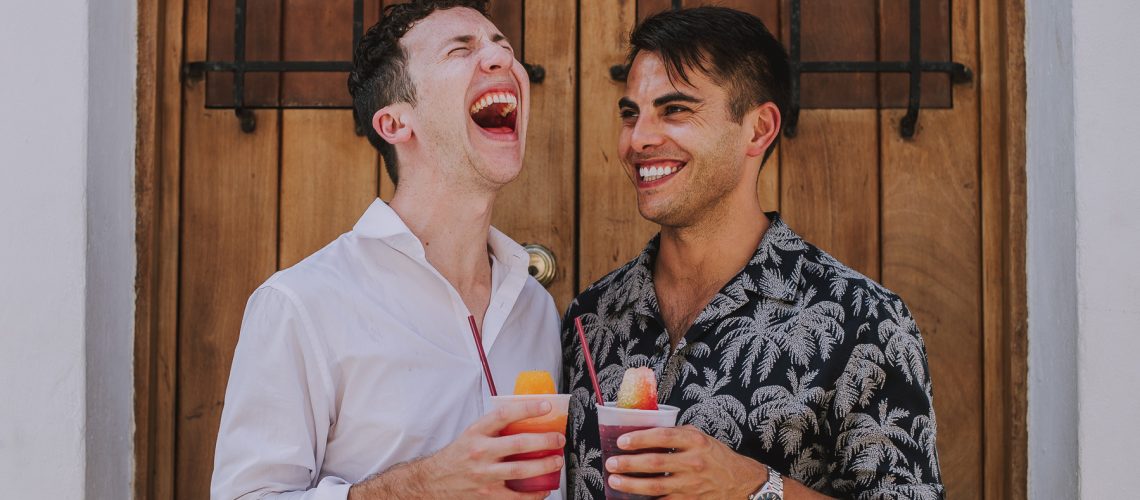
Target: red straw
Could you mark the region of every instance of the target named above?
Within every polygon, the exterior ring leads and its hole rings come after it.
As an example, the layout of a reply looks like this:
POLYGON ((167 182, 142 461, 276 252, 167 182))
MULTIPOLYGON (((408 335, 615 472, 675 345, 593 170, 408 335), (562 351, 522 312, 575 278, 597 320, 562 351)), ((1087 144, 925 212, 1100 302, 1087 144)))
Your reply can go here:
POLYGON ((584 332, 580 316, 575 318, 575 324, 579 338, 582 344, 585 364, 589 374, 594 390, 598 406, 604 406, 603 396, 602 396, 591 354, 584 332))
POLYGON ((469 322, 480 359, 482 364, 485 377, 488 383, 491 396, 497 396, 497 392, 484 350, 482 345, 481 338, 474 316, 472 314, 469 318, 469 322))

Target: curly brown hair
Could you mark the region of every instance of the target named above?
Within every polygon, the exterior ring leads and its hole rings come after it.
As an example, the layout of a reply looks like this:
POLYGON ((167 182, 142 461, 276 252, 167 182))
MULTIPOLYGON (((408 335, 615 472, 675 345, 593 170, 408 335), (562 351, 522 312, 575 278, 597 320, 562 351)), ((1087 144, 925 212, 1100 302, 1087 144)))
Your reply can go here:
POLYGON ((365 130, 369 142, 379 150, 393 183, 398 183, 397 157, 394 146, 379 136, 372 126, 371 119, 378 110, 393 103, 400 102, 416 104, 416 90, 406 70, 407 55, 399 41, 416 23, 436 11, 460 7, 473 9, 487 17, 486 0, 413 0, 407 3, 388 5, 382 12, 381 20, 362 36, 354 51, 353 68, 348 77, 348 88, 353 99, 354 119, 361 130, 365 130))

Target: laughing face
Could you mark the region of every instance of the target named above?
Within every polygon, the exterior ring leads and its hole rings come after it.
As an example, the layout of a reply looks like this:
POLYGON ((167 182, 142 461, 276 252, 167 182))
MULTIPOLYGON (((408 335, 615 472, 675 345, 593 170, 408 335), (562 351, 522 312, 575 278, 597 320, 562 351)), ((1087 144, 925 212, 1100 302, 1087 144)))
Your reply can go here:
POLYGON ((442 170, 443 179, 479 183, 496 188, 513 180, 521 170, 529 105, 529 83, 525 70, 515 58, 511 45, 493 24, 476 11, 465 8, 454 8, 435 12, 414 25, 400 41, 408 55, 408 72, 416 88, 418 103, 408 112, 413 134, 427 160, 442 170))
POLYGON ((667 227, 686 227, 715 221, 736 198, 755 195, 755 180, 759 167, 749 175, 746 160, 750 158, 749 139, 753 134, 752 128, 733 120, 729 110, 727 90, 699 71, 688 70, 689 85, 677 78, 671 82, 665 65, 657 54, 642 51, 634 59, 628 76, 626 94, 619 102, 622 125, 619 141, 619 153, 629 177, 636 188, 639 211, 644 218, 667 227))

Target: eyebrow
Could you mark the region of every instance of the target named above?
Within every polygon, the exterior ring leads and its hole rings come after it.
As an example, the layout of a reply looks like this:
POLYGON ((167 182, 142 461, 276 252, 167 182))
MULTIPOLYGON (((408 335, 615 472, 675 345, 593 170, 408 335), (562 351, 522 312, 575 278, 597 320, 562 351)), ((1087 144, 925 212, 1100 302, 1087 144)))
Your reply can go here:
MULTIPOLYGON (((654 99, 653 103, 656 108, 672 102, 685 102, 699 104, 703 102, 702 100, 681 92, 673 92, 654 99)), ((638 105, 628 97, 621 97, 618 102, 619 109, 629 108, 634 109, 639 109, 638 105)))
POLYGON ((659 107, 671 102, 686 102, 696 104, 700 104, 702 100, 681 92, 673 92, 654 99, 653 103, 655 107, 659 107))
MULTIPOLYGON (((457 43, 468 45, 472 43, 475 39, 475 35, 460 35, 447 40, 443 45, 444 48, 452 44, 457 43)), ((491 41, 494 43, 505 41, 509 42, 505 36, 499 32, 491 36, 491 41)))

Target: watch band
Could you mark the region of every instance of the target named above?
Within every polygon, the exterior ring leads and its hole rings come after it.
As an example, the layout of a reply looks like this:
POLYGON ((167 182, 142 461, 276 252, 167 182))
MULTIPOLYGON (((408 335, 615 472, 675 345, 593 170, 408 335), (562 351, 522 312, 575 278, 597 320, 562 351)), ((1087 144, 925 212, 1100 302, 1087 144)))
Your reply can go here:
POLYGON ((779 472, 775 470, 771 467, 766 465, 768 476, 767 481, 756 491, 748 496, 748 500, 783 500, 784 496, 783 491, 783 482, 782 477, 779 472))

